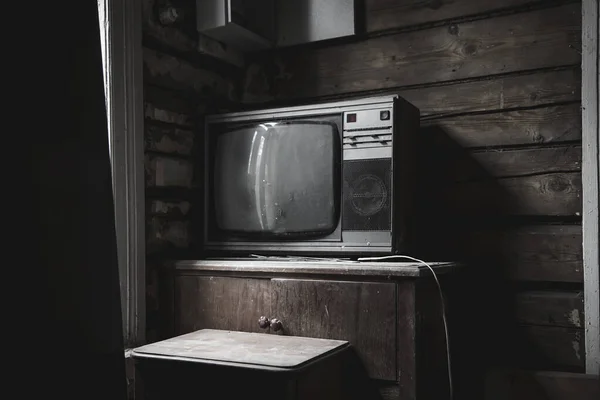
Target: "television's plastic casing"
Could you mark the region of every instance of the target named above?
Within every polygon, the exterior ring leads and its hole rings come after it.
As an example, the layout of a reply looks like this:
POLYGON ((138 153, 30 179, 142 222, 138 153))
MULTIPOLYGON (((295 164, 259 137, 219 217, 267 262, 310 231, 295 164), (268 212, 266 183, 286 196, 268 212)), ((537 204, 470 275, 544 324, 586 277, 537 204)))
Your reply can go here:
MULTIPOLYGON (((212 212, 209 199, 212 194, 210 185, 203 185, 203 219, 199 222, 202 226, 202 250, 209 255, 231 255, 235 254, 327 256, 343 257, 405 254, 410 252, 411 230, 415 187, 417 142, 420 114, 418 109, 398 95, 390 95, 317 104, 210 115, 205 120, 204 162, 209 163, 210 138, 218 124, 289 120, 297 118, 317 118, 337 116, 341 143, 341 181, 348 177, 350 165, 364 167, 364 173, 359 179, 370 179, 374 182, 378 182, 377 171, 370 173, 369 168, 373 160, 389 161, 390 180, 385 192, 389 210, 389 225, 382 229, 370 227, 364 212, 351 218, 353 208, 347 205, 356 196, 366 194, 347 193, 347 185, 341 184, 340 199, 341 209, 338 226, 333 233, 322 237, 313 237, 302 240, 251 240, 239 237, 217 238, 208 221, 212 212), (365 229, 355 229, 361 224, 361 214, 365 218, 365 229)), ((204 183, 209 181, 210 165, 204 165, 204 183)))

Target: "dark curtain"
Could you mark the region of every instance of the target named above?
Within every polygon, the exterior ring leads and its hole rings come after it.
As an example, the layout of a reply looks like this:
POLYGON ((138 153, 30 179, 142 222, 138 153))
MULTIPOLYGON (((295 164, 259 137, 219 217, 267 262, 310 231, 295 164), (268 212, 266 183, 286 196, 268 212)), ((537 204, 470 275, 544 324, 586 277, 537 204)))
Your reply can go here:
POLYGON ((33 207, 37 213, 40 274, 32 272, 32 280, 41 298, 31 306, 27 304, 30 342, 23 355, 29 365, 28 373, 30 385, 24 387, 18 397, 31 398, 25 394, 33 391, 43 393, 43 398, 114 399, 126 399, 126 385, 112 189, 97 7, 95 0, 81 0, 69 2, 47 2, 31 4, 33 14, 40 19, 41 24, 30 24, 36 31, 37 72, 30 79, 44 81, 44 86, 31 93, 32 119, 41 119, 45 128, 35 136, 33 164, 34 187, 37 191, 33 207))

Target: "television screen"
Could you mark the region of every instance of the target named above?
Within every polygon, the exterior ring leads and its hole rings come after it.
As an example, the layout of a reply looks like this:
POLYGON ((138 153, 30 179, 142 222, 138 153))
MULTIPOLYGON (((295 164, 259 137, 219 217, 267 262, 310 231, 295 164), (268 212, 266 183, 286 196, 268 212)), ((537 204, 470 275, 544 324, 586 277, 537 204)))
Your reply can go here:
POLYGON ((334 231, 338 223, 339 163, 341 149, 336 125, 328 122, 314 121, 296 121, 292 122, 273 122, 235 128, 218 134, 214 156, 213 185, 215 220, 220 230, 262 236, 293 236, 313 234, 328 234, 334 231))

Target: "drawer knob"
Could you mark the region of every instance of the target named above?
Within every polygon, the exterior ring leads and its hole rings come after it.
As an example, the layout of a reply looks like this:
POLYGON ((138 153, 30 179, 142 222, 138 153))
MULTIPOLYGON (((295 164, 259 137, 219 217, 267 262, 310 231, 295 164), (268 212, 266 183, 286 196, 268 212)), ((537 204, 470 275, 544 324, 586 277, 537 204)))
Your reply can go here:
POLYGON ((269 327, 270 326, 270 322, 268 317, 264 316, 261 316, 258 321, 259 326, 261 329, 265 329, 269 327))
POLYGON ((282 330, 283 328, 282 322, 276 318, 272 318, 270 322, 270 328, 274 331, 276 332, 282 330))

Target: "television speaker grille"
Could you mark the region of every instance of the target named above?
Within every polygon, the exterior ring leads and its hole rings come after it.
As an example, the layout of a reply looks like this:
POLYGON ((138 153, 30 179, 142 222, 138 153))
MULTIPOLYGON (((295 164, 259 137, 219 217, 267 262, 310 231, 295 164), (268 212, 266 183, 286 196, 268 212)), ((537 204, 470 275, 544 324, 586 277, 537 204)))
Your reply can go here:
POLYGON ((343 162, 343 182, 342 229, 354 231, 387 231, 391 229, 391 168, 392 162, 390 158, 380 159, 352 160, 343 162))

